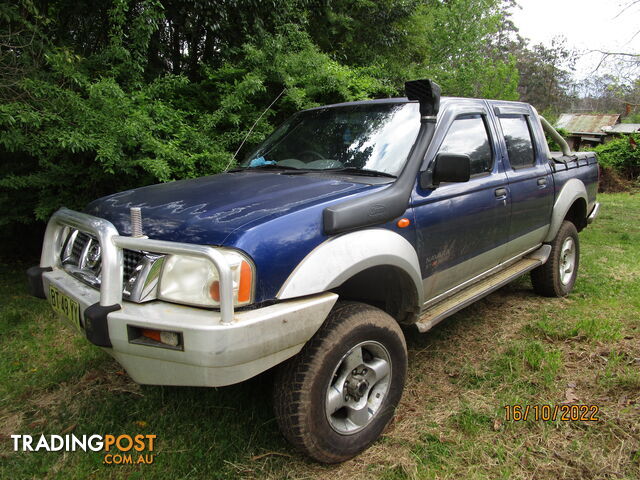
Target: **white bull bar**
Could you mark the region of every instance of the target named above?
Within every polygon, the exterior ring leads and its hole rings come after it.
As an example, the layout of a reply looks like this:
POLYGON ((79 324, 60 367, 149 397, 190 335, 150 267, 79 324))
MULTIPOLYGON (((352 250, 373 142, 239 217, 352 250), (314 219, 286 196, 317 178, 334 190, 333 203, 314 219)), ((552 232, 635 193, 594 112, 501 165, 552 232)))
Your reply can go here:
POLYGON ((113 224, 107 220, 65 208, 61 208, 53 214, 47 225, 40 264, 42 268, 60 268, 60 254, 65 240, 64 236, 65 228, 70 227, 91 234, 97 238, 101 248, 101 265, 100 305, 106 307, 122 304, 123 295, 123 249, 137 250, 161 254, 182 254, 200 257, 209 260, 218 270, 220 286, 220 312, 221 324, 232 324, 234 316, 233 282, 231 269, 224 255, 213 247, 133 237, 121 236, 113 224))

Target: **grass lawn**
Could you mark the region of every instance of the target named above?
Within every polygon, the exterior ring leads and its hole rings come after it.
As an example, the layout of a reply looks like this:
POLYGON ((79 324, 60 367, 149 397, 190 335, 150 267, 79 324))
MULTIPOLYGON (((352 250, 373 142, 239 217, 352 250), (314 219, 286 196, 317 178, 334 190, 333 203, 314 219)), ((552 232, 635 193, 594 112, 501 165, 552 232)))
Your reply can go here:
POLYGON ((409 371, 405 393, 395 419, 379 442, 357 458, 336 466, 322 466, 306 460, 288 446, 278 432, 270 407, 270 372, 242 384, 218 389, 152 387, 135 385, 109 355, 86 342, 55 317, 46 302, 27 296, 23 265, 0 263, 0 478, 246 478, 415 479, 514 478, 553 479, 640 478, 640 195, 604 194, 599 198, 603 205, 599 219, 581 234, 581 266, 575 290, 567 299, 547 299, 534 296, 527 276, 455 315, 427 334, 408 333, 409 371), (152 465, 104 465, 102 452, 13 452, 11 434, 39 435, 43 434, 157 434, 157 455, 152 465), (507 421, 505 405, 559 405, 570 401, 597 406, 599 421, 507 421))

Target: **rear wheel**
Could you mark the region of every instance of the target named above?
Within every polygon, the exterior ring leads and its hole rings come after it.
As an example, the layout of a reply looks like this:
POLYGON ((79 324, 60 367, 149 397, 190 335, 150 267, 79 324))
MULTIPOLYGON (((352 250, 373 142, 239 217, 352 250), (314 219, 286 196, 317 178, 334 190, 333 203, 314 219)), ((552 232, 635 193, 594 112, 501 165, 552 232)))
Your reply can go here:
POLYGON ((390 420, 401 397, 405 379, 407 363, 406 344, 402 333, 396 321, 383 311, 365 304, 350 302, 339 302, 321 328, 298 355, 286 362, 279 368, 274 386, 274 408, 279 427, 286 439, 300 450, 316 460, 326 463, 335 463, 349 459, 369 447, 380 435, 390 420))
POLYGON ((564 221, 551 244, 552 250, 549 258, 545 264, 531 271, 531 277, 534 290, 538 294, 551 297, 562 297, 568 295, 573 288, 576 280, 579 264, 579 244, 578 233, 574 224, 568 221, 564 221))

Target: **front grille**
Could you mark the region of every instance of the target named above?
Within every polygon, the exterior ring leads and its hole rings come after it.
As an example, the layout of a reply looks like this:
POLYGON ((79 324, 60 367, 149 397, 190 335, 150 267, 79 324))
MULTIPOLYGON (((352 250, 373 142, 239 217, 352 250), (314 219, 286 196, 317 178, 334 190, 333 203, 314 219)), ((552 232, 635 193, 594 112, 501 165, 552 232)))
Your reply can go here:
POLYGON ((66 262, 77 266, 83 249, 86 245, 86 244, 92 237, 83 232, 78 231, 75 240, 72 245, 71 251, 71 255, 66 262))
POLYGON ((99 278, 101 267, 101 255, 100 246, 97 238, 84 232, 74 230, 70 232, 65 243, 61 256, 61 261, 63 265, 68 267, 77 272, 83 272, 89 275, 99 278))
POLYGON ((138 266, 144 257, 144 253, 136 251, 128 250, 123 250, 124 264, 124 281, 126 282, 130 279, 134 272, 136 267, 138 266))
MULTIPOLYGON (((61 255, 61 263, 66 270, 77 278, 92 286, 99 286, 100 282, 101 264, 101 254, 98 239, 91 235, 77 230, 72 230, 67 237, 61 255)), ((123 268, 123 279, 126 284, 133 275, 137 266, 140 264, 145 254, 139 251, 125 250, 123 252, 124 263, 123 268)))

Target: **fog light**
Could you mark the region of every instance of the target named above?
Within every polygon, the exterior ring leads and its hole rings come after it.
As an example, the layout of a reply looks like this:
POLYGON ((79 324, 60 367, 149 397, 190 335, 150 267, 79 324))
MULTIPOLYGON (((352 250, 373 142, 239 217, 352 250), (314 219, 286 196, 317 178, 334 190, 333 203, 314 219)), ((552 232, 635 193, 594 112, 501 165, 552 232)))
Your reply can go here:
POLYGON ((141 332, 142 336, 146 337, 158 342, 161 342, 161 332, 156 330, 146 329, 142 329, 141 332))
POLYGON ((141 328, 128 325, 127 328, 130 343, 174 349, 183 350, 183 346, 182 333, 171 331, 165 331, 141 328))
POLYGON ((142 335, 153 340, 167 345, 174 346, 178 346, 179 342, 179 337, 178 333, 174 332, 166 331, 162 331, 147 329, 141 330, 142 335))
POLYGON ((178 346, 179 342, 179 336, 176 332, 162 331, 160 333, 160 342, 171 346, 178 346))

